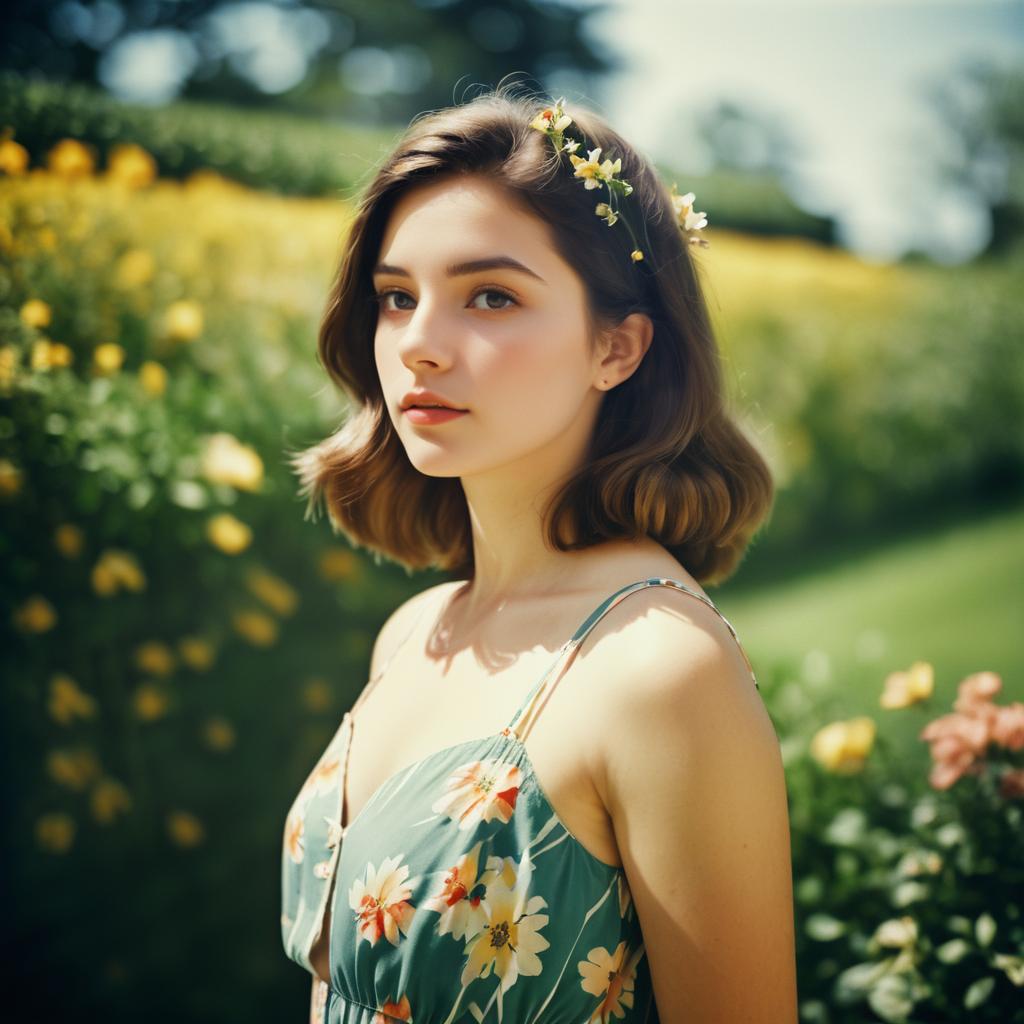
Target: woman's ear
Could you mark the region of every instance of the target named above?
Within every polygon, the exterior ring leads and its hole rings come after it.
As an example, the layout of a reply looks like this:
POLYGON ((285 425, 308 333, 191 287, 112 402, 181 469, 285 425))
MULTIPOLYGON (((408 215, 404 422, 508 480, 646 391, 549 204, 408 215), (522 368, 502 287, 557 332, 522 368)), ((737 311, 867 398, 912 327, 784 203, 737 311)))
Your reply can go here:
POLYGON ((602 354, 595 368, 595 381, 602 390, 610 389, 630 377, 640 364, 652 341, 654 330, 653 322, 647 314, 636 312, 628 315, 615 327, 604 333, 602 354))

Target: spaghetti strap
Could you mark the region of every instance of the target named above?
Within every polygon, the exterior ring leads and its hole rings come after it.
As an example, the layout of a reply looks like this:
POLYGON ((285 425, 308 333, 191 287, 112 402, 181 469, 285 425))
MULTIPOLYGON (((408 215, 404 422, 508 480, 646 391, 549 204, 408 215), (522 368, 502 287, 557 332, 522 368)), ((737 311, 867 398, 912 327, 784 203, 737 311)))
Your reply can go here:
POLYGON ((602 602, 582 623, 560 650, 552 664, 528 693, 506 727, 506 732, 512 731, 515 724, 529 712, 547 680, 560 677, 562 667, 568 664, 591 630, 607 612, 632 593, 650 586, 670 586, 681 590, 695 597, 713 609, 724 622, 737 644, 752 678, 755 688, 759 687, 753 668, 733 626, 715 605, 708 598, 679 581, 663 577, 651 577, 628 584, 616 591, 602 602))

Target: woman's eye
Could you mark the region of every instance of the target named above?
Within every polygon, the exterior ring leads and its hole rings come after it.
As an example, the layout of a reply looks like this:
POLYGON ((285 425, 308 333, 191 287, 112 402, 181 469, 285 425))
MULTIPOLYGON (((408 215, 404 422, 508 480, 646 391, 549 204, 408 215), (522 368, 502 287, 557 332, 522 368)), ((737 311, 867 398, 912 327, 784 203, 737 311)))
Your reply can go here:
MULTIPOLYGON (((484 296, 495 296, 512 304, 515 305, 516 301, 512 295, 502 290, 492 289, 483 289, 475 295, 473 301, 484 296)), ((483 307, 476 308, 485 308, 495 310, 509 308, 505 305, 493 306, 489 302, 483 307)))
MULTIPOLYGON (((512 294, 501 289, 486 288, 478 291, 471 301, 475 304, 478 299, 486 296, 498 298, 503 304, 497 305, 492 304, 492 300, 487 300, 483 306, 475 305, 474 308, 494 311, 509 308, 507 304, 516 305, 517 301, 512 294)), ((411 296, 402 291, 391 289, 376 293, 375 298, 381 309, 387 312, 394 311, 408 311, 413 307, 409 305, 399 305, 390 308, 387 303, 392 296, 396 301, 403 300, 414 301, 411 296)))

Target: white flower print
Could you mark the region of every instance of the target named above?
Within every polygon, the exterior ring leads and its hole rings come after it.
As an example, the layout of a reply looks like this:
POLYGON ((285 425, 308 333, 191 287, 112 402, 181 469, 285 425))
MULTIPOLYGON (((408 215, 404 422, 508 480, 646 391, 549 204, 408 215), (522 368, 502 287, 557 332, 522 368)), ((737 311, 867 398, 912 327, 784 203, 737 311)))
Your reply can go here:
POLYGON ((415 880, 406 881, 409 873, 409 865, 400 863, 404 854, 391 858, 385 858, 377 870, 371 862, 367 864, 364 877, 353 882, 349 892, 349 904, 355 915, 358 936, 374 945, 383 936, 396 947, 400 942, 400 933, 407 934, 416 909, 408 902, 415 880))
POLYGON ((482 842, 478 842, 470 851, 459 858, 451 868, 435 874, 435 882, 431 890, 433 894, 422 901, 420 909, 435 911, 441 915, 437 928, 437 935, 451 934, 455 940, 467 939, 479 933, 486 923, 486 913, 482 905, 484 886, 483 878, 478 878, 478 866, 482 842))
POLYGON ((446 779, 447 792, 432 804, 432 811, 446 815, 457 822, 459 830, 467 830, 482 821, 487 822, 497 819, 505 823, 511 820, 521 782, 521 772, 518 765, 487 759, 470 762, 457 768, 446 779))

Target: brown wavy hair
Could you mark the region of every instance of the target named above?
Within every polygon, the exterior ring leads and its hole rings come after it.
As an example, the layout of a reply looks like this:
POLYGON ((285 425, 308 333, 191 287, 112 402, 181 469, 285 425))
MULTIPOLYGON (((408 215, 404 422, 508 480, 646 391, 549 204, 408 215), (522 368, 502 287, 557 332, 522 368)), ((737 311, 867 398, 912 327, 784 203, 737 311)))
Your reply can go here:
POLYGON ((594 214, 596 191, 585 189, 567 160, 530 122, 547 103, 500 86, 464 103, 415 118, 362 194, 318 331, 318 359, 349 400, 348 414, 337 432, 309 448, 287 453, 300 482, 308 520, 324 501, 332 528, 360 546, 412 569, 437 568, 471 579, 474 566, 468 510, 460 479, 427 477, 412 466, 387 412, 373 356, 377 315, 372 276, 389 215, 399 196, 414 186, 452 175, 479 174, 507 189, 511 199, 549 225, 553 246, 584 282, 591 339, 635 311, 648 314, 655 325, 652 342, 634 374, 604 395, 586 458, 545 508, 546 541, 556 550, 582 549, 610 539, 651 537, 665 547, 702 585, 720 583, 735 571, 751 538, 770 512, 775 490, 767 463, 725 409, 720 358, 693 258, 678 225, 669 192, 647 160, 595 113, 573 103, 570 135, 622 162, 619 176, 633 184, 633 195, 622 199, 646 257, 634 263, 629 234, 594 214))

